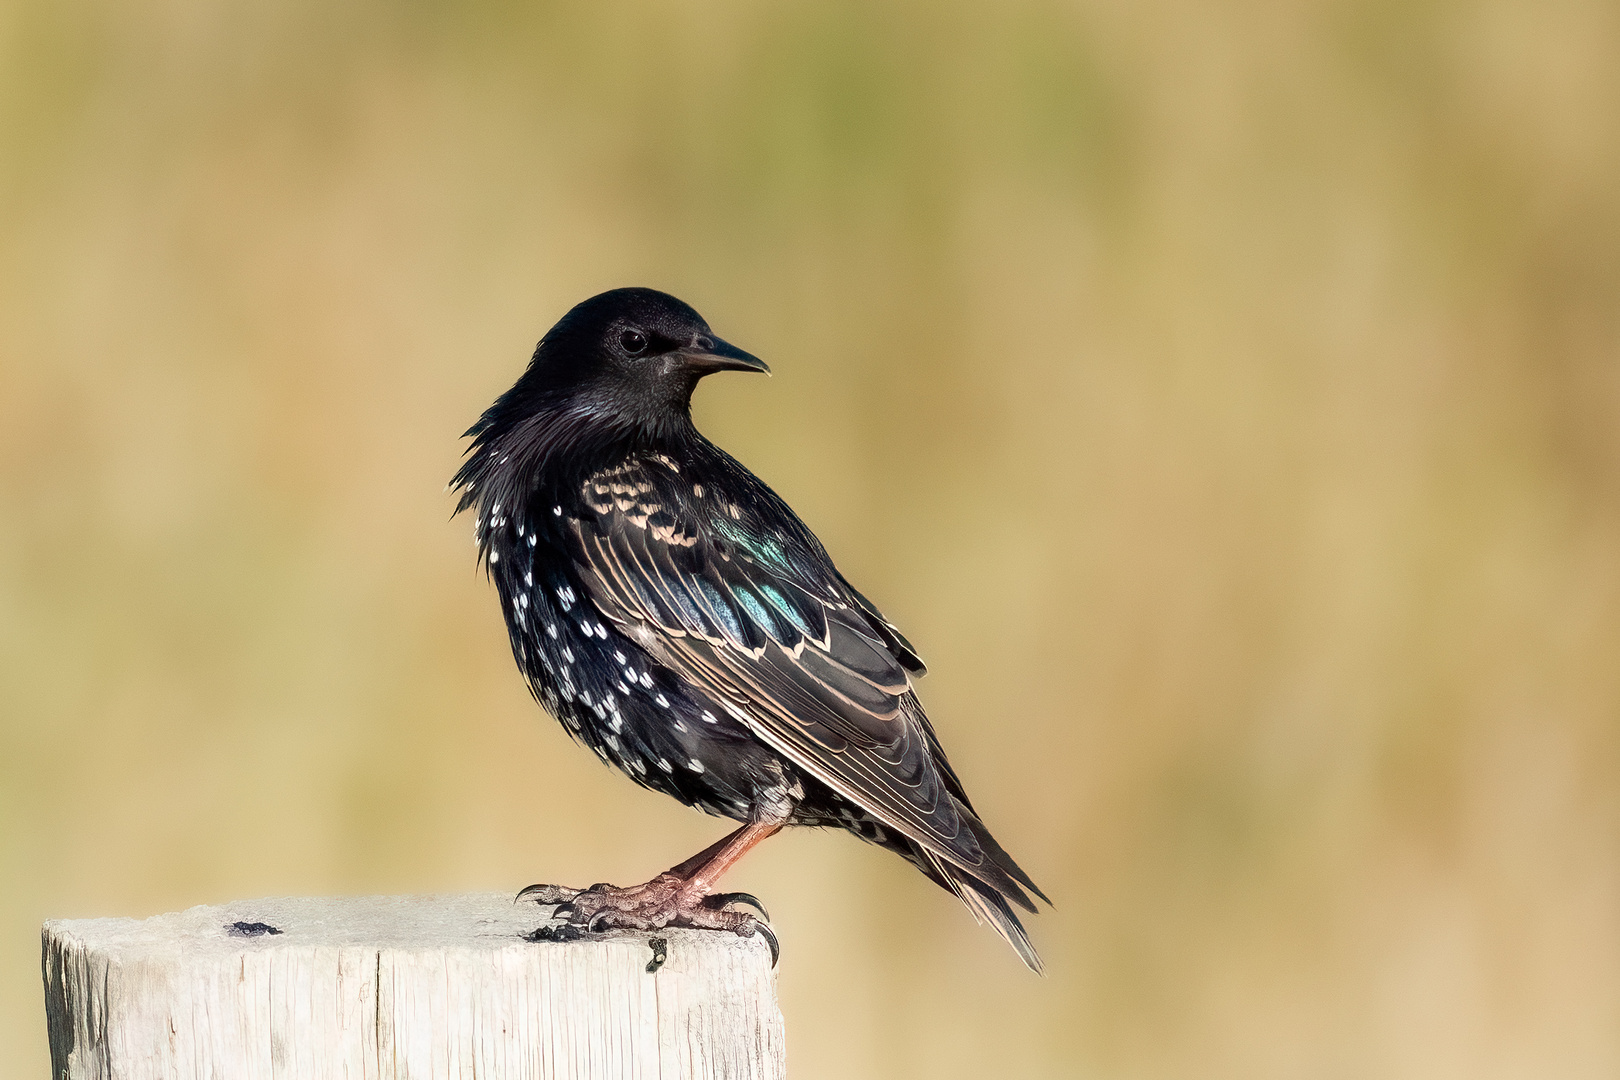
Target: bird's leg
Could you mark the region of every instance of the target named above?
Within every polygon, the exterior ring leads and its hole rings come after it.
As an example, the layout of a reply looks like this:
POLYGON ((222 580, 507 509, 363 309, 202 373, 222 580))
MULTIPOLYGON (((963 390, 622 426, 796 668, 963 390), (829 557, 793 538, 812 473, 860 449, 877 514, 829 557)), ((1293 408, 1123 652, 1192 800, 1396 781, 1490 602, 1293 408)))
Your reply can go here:
POLYGON ((774 959, 778 951, 773 933, 754 915, 729 909, 733 903, 750 903, 766 914, 756 898, 743 893, 717 894, 712 891, 719 878, 750 849, 782 828, 781 822, 750 822, 701 852, 640 885, 622 888, 602 883, 581 891, 553 885, 532 885, 518 893, 518 899, 530 899, 542 904, 557 904, 552 916, 592 931, 618 928, 640 930, 659 929, 670 926, 731 931, 747 938, 760 931, 771 944, 774 959))

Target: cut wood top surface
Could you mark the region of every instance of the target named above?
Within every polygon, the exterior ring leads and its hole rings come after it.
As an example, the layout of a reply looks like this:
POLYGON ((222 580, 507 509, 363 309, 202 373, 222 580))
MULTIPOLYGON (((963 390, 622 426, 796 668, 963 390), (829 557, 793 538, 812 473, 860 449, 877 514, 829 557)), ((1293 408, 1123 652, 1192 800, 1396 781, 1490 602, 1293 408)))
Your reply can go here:
POLYGON ((144 918, 55 920, 44 924, 44 987, 56 1077, 453 1077, 777 1077, 783 1073, 783 1034, 769 947, 764 940, 708 931, 615 932, 564 942, 526 940, 551 911, 501 893, 451 896, 257 899, 144 918))
MULTIPOLYGON (((500 949, 523 943, 523 936, 545 924, 552 907, 514 901, 510 893, 480 893, 436 896, 274 897, 197 907, 143 919, 117 918, 53 920, 44 924, 47 934, 69 935, 100 947, 122 950, 171 949, 180 944, 188 950, 223 953, 291 945, 378 947, 396 950, 437 950, 451 948, 500 949), (253 932, 255 924, 274 929, 253 932)), ((590 936, 593 943, 644 941, 652 937, 702 944, 705 948, 738 948, 750 953, 757 951, 769 961, 769 949, 762 939, 749 940, 703 931, 672 929, 649 932, 619 932, 590 936)))

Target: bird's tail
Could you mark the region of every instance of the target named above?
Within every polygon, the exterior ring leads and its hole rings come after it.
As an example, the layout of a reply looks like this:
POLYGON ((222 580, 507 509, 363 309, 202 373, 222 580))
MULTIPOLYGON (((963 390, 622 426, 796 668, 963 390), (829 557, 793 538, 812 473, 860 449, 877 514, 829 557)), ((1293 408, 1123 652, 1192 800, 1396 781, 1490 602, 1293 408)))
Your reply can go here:
POLYGON ((966 869, 908 839, 893 837, 908 849, 901 852, 937 884, 956 895, 980 923, 989 923, 1012 947, 1028 967, 1037 974, 1043 974, 1043 965, 1012 905, 1016 904, 1032 913, 1037 910, 1025 888, 1050 905, 1051 901, 998 843, 969 807, 957 801, 960 818, 971 830, 985 859, 976 872, 966 869))
POLYGON ((1050 906, 1052 902, 995 839, 963 798, 952 798, 959 820, 975 843, 963 845, 960 862, 870 818, 847 828, 860 838, 895 853, 909 861, 938 886, 952 893, 965 905, 978 923, 988 922, 1018 954, 1031 971, 1044 975, 1043 965, 1012 905, 1016 904, 1032 914, 1038 911, 1031 893, 1050 906))
MULTIPOLYGON (((980 923, 988 922, 1012 947, 1030 970, 1038 974, 1044 974, 1043 965, 1023 926, 1006 897, 999 891, 970 874, 930 853, 919 849, 919 853, 928 863, 929 876, 956 895, 980 923)), ((1033 905, 1026 904, 1032 911, 1033 905)))

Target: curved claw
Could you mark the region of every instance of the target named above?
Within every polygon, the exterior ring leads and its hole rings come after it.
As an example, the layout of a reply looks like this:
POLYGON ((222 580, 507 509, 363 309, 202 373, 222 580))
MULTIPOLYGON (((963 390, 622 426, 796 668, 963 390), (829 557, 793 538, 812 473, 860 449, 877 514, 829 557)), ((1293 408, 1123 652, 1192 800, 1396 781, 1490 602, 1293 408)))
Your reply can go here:
POLYGON ((754 895, 744 892, 714 893, 704 900, 706 906, 716 909, 723 909, 732 904, 746 904, 755 908, 767 922, 770 918, 769 914, 762 902, 754 895))
POLYGON ((555 906, 550 916, 553 919, 565 919, 574 915, 577 910, 576 905, 570 901, 563 901, 555 906))
POLYGON ((532 884, 519 891, 514 899, 514 903, 525 900, 530 900, 539 904, 559 903, 570 899, 578 894, 578 890, 551 884, 532 884))
POLYGON ((780 946, 776 936, 769 926, 763 923, 755 923, 754 930, 765 938, 770 948, 772 955, 772 965, 773 969, 777 966, 780 954, 780 946))
POLYGON ((614 914, 610 909, 604 909, 599 911, 590 918, 585 928, 587 932, 596 933, 611 928, 609 927, 600 925, 614 914))

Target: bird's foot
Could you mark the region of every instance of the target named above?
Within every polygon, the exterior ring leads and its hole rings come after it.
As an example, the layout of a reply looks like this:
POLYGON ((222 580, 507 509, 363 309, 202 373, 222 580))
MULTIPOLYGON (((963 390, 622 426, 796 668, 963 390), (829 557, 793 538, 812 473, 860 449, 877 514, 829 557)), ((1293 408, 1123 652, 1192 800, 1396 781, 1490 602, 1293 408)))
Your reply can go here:
POLYGON ((555 885, 532 885, 522 890, 516 899, 556 905, 551 918, 593 933, 610 929, 653 930, 669 927, 720 930, 747 937, 757 934, 765 938, 772 951, 773 966, 779 955, 779 944, 769 926, 751 913, 733 910, 733 905, 748 904, 757 909, 764 920, 769 917, 760 901, 746 893, 706 893, 695 881, 666 872, 643 884, 624 888, 600 883, 582 891, 555 885))

